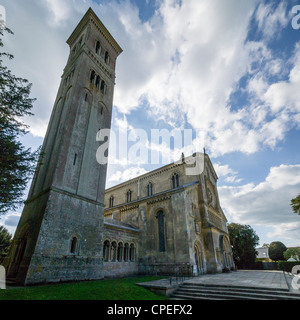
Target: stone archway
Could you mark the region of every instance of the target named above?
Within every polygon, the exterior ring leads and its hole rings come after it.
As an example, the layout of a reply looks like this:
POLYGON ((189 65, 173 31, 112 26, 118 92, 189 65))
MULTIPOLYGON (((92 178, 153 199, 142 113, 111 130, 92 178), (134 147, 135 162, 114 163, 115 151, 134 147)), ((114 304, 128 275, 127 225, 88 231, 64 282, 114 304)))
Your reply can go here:
POLYGON ((200 242, 198 241, 196 241, 194 247, 194 254, 196 269, 196 273, 197 275, 204 274, 205 272, 205 262, 204 251, 200 242))

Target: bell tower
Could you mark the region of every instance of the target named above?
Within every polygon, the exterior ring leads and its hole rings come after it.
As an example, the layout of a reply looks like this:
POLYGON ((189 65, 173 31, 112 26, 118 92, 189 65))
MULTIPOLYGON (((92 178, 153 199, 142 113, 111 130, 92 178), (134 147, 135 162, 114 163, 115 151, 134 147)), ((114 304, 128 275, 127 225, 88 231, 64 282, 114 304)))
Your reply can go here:
POLYGON ((70 48, 70 54, 64 70, 42 149, 41 162, 37 168, 14 238, 10 253, 5 263, 8 278, 25 285, 44 282, 99 279, 103 278, 102 240, 103 228, 104 195, 107 165, 97 163, 96 152, 100 144, 96 140, 96 133, 103 128, 109 129, 111 125, 116 58, 123 51, 90 7, 67 41, 70 48))

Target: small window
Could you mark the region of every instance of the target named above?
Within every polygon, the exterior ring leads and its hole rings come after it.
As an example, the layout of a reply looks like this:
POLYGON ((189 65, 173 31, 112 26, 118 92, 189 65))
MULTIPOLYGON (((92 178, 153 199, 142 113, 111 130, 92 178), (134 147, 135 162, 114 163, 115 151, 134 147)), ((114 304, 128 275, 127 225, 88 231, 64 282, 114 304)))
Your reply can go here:
POLYGON ((134 260, 135 262, 135 249, 134 244, 132 244, 130 245, 129 256, 129 260, 133 262, 134 260))
POLYGON ((147 186, 147 194, 148 196, 152 196, 153 194, 153 184, 150 182, 147 186))
POLYGON ((104 94, 105 94, 106 90, 106 85, 104 80, 101 81, 100 91, 104 94))
POLYGON ((91 71, 90 79, 90 83, 94 83, 94 80, 96 75, 94 70, 91 71))
POLYGON ((158 251, 160 252, 164 252, 166 251, 165 244, 165 219, 163 211, 159 211, 157 215, 156 215, 158 226, 158 251))
POLYGON ((127 192, 127 202, 131 202, 132 200, 132 191, 130 190, 128 191, 127 192))
POLYGON ((107 239, 104 243, 103 248, 103 257, 104 261, 109 261, 109 254, 110 244, 108 240, 107 239))
POLYGON ((124 248, 124 261, 128 261, 129 257, 129 244, 127 243, 125 243, 124 248))
POLYGON ((78 241, 76 237, 74 237, 71 239, 70 252, 72 254, 76 254, 78 241))
POLYGON ((179 187, 179 176, 176 172, 172 177, 172 187, 175 188, 179 187))
POLYGON ((97 54, 101 54, 100 53, 101 49, 100 51, 101 48, 100 43, 101 42, 97 41, 95 49, 95 51, 97 54))
POLYGON ((75 153, 73 163, 74 167, 75 166, 77 158, 77 153, 75 153))
POLYGON ((99 89, 100 83, 100 76, 97 76, 96 79, 96 84, 95 84, 97 89, 99 89))
POLYGON ((123 260, 123 243, 119 242, 121 243, 118 243, 117 258, 117 259, 119 262, 123 260))
POLYGON ((114 242, 112 242, 111 247, 111 259, 109 260, 113 261, 116 261, 117 249, 117 244, 114 240, 114 242))
POLYGON ((106 64, 110 63, 109 62, 109 55, 107 50, 105 53, 105 55, 104 59, 106 64))
POLYGON ((110 208, 114 206, 114 198, 112 195, 109 200, 109 206, 110 208))

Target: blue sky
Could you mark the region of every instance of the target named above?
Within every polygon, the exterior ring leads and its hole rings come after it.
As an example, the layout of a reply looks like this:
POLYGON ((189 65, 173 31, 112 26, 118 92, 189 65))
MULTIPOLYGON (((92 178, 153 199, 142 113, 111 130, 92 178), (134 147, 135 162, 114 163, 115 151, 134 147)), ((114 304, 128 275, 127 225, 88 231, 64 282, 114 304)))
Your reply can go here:
MULTIPOLYGON (((251 225, 260 238, 260 244, 281 241, 288 246, 300 245, 300 217, 292 213, 289 200, 300 193, 300 30, 292 28, 292 19, 298 19, 292 9, 300 1, 194 0, 126 0, 84 0, 18 0, 10 1, 6 0, 1 2, 6 10, 7 24, 16 34, 5 38, 5 49, 15 55, 15 59, 7 63, 14 73, 28 79, 33 83, 32 96, 37 98, 34 107, 34 116, 23 120, 30 125, 30 133, 21 139, 25 145, 36 148, 42 143, 63 69, 66 63, 69 51, 65 41, 88 8, 91 6, 124 50, 117 62, 112 128, 117 132, 129 132, 133 129, 145 129, 150 138, 150 129, 192 129, 193 133, 192 151, 202 151, 204 146, 210 156, 219 177, 218 181, 220 201, 229 221, 251 225)), ((135 161, 126 163, 119 160, 119 164, 109 164, 107 186, 111 186, 163 165, 140 164, 135 161)), ((10 231, 14 232, 22 207, 16 212, 11 212, 0 220, 10 231)), ((173 151, 163 146, 162 151, 167 154, 173 151)))

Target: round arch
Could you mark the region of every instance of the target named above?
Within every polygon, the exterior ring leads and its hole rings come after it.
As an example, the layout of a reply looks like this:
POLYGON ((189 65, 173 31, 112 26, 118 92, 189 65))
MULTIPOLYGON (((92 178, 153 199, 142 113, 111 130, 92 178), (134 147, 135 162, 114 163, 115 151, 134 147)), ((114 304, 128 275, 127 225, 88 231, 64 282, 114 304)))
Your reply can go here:
POLYGON ((194 255, 195 263, 196 271, 195 269, 197 275, 205 273, 206 269, 206 265, 205 252, 204 248, 202 244, 199 240, 196 240, 194 244, 194 255))

